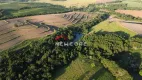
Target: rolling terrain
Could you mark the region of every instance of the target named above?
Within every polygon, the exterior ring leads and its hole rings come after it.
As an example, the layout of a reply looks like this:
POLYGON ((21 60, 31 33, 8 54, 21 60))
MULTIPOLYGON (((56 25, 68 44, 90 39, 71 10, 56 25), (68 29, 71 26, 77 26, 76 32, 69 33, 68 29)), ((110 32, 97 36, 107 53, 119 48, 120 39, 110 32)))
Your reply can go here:
POLYGON ((109 18, 109 19, 95 26, 94 26, 92 30, 96 32, 102 31, 101 32, 105 31, 112 32, 122 31, 127 33, 131 35, 129 36, 142 35, 142 23, 140 22, 131 21, 127 21, 112 17, 109 18))
MULTIPOLYGON (((38 0, 36 3, 32 2, 4 2, 0 3, 0 67, 0 80, 142 80, 142 19, 140 14, 142 9, 140 5, 141 5, 141 0, 38 0), (45 3, 38 3, 43 2, 45 3)), ((20 0, 14 0, 17 1, 22 1, 20 0)), ((30 1, 28 0, 22 0, 25 1, 30 1)))
POLYGON ((67 7, 74 6, 80 7, 83 6, 87 6, 89 4, 99 3, 103 3, 115 1, 116 0, 80 0, 82 1, 78 0, 68 0, 62 1, 58 1, 54 0, 56 1, 52 0, 40 0, 37 2, 47 2, 48 3, 62 5, 67 7))
POLYGON ((85 12, 68 12, 70 13, 56 14, 40 15, 27 17, 11 19, 5 20, 1 20, 0 23, 0 50, 4 50, 9 48, 25 40, 30 39, 36 38, 43 37, 45 36, 53 33, 56 32, 57 29, 61 27, 65 27, 69 25, 74 24, 85 21, 87 21, 91 20, 91 17, 95 17, 95 15, 90 13, 91 14, 89 14, 85 12))

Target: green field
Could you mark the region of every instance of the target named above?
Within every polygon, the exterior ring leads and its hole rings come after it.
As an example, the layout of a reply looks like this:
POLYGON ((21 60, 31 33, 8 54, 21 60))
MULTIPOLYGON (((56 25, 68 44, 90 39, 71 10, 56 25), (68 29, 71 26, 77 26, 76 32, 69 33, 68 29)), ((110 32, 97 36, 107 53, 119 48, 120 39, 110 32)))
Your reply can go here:
POLYGON ((67 12, 69 11, 69 9, 62 6, 49 4, 50 3, 1 3, 0 6, 0 19, 4 19, 15 18, 20 17, 31 16, 35 15, 48 14, 53 14, 67 12))
POLYGON ((116 80, 114 76, 112 76, 112 75, 107 69, 103 68, 102 68, 94 74, 90 79, 91 80, 116 80))
POLYGON ((0 9, 18 9, 29 6, 28 4, 24 3, 19 3, 21 4, 17 3, 0 3, 0 9))
POLYGON ((52 6, 52 4, 46 3, 25 3, 27 2, 22 3, 18 2, 20 3, 16 2, 12 2, 14 3, 0 3, 0 9, 15 9, 15 10, 23 8, 29 8, 42 7, 48 7, 52 6))
POLYGON ((129 7, 142 8, 142 1, 140 0, 123 0, 122 3, 126 3, 128 7, 129 7))
POLYGON ((70 65, 62 68, 56 71, 58 73, 55 73, 55 78, 56 76, 55 80, 107 80, 105 79, 110 80, 115 80, 115 79, 110 72, 101 65, 102 64, 97 61, 94 61, 86 58, 84 57, 80 57, 76 59, 77 60, 72 61, 70 65))
POLYGON ((92 28, 92 32, 96 31, 94 32, 103 31, 113 32, 122 31, 126 33, 130 34, 130 36, 132 36, 136 35, 136 33, 125 28, 118 23, 116 22, 103 21, 105 22, 101 22, 101 23, 97 25, 92 28))

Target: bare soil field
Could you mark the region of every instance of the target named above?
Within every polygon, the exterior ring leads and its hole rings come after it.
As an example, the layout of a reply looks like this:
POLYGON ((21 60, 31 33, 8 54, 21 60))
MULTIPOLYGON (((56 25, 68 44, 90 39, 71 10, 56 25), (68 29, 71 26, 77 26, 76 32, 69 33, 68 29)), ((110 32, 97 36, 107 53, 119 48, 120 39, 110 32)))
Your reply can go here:
POLYGON ((141 17, 142 19, 142 10, 116 10, 116 12, 124 14, 131 15, 137 17, 141 17))
POLYGON ((0 50, 4 50, 9 48, 25 40, 30 39, 36 38, 43 37, 47 35, 52 34, 56 29, 57 31, 58 27, 62 27, 73 24, 84 21, 88 21, 89 20, 94 16, 93 14, 89 14, 84 12, 68 12, 70 13, 54 14, 42 15, 32 16, 20 18, 11 19, 5 20, 1 20, 0 23, 0 50), (74 21, 71 21, 72 20, 74 21))
POLYGON ((125 28, 131 31, 133 31, 137 33, 138 35, 142 35, 142 22, 128 21, 123 20, 115 18, 111 16, 108 20, 111 22, 117 22, 125 28))
POLYGON ((96 0, 96 3, 105 3, 114 1, 116 0, 96 0))
POLYGON ((37 28, 33 26, 31 26, 28 28, 23 28, 23 26, 17 27, 18 28, 14 27, 13 23, 9 22, 9 23, 6 24, 8 25, 1 26, 0 29, 1 30, 3 31, 0 31, 0 50, 4 50, 9 48, 16 44, 25 40, 34 38, 43 37, 50 34, 52 32, 48 31, 50 32, 45 32, 46 29, 41 28, 37 28))
POLYGON ((127 22, 122 22, 124 21, 120 22, 124 27, 129 29, 135 32, 139 35, 142 35, 142 24, 133 23, 127 22))
POLYGON ((74 18, 76 15, 77 17, 75 18, 79 19, 80 16, 84 15, 83 18, 80 19, 84 19, 86 20, 82 20, 85 21, 91 20, 89 19, 95 16, 95 15, 87 13, 88 12, 67 12, 69 13, 57 14, 44 15, 32 16, 28 17, 28 19, 29 19, 33 22, 43 22, 49 25, 51 25, 61 27, 68 25, 70 25, 74 23, 70 21, 69 22, 69 18, 75 19, 74 18), (67 16, 65 19, 64 15, 68 15, 67 16), (85 18, 88 17, 87 20, 85 18))

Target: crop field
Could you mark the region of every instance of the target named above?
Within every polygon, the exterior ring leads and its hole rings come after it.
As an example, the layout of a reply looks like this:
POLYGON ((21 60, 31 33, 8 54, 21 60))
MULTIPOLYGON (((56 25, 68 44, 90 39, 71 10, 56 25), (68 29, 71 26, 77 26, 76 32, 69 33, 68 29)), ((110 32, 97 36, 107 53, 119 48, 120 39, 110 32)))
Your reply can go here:
POLYGON ((88 4, 99 3, 104 3, 114 1, 116 0, 80 0, 82 1, 78 0, 72 0, 60 1, 46 0, 39 0, 39 2, 47 2, 48 3, 62 5, 67 7, 74 6, 80 7, 83 6, 87 6, 88 4))
POLYGON ((92 19, 92 18, 96 16, 96 14, 84 12, 70 12, 66 13, 58 14, 45 15, 31 16, 27 18, 29 19, 33 22, 43 22, 49 25, 51 25, 61 27, 66 26, 72 24, 78 23, 84 21, 88 21, 92 19))
POLYGON ((27 26, 21 25, 22 26, 17 26, 16 28, 15 24, 19 24, 15 22, 19 22, 16 20, 12 20, 8 21, 7 19, 8 22, 9 23, 5 24, 6 22, 5 21, 0 21, 1 22, 0 31, 0 50, 6 49, 11 47, 16 44, 25 40, 33 38, 42 37, 47 35, 51 33, 53 31, 48 30, 50 31, 45 31, 48 29, 38 28, 35 27, 31 24, 27 24, 27 26), (3 24, 1 23, 3 22, 3 24), (3 25, 4 23, 5 25, 3 25))
POLYGON ((135 17, 139 17, 142 18, 142 10, 116 10, 116 12, 124 14, 131 15, 135 17))
MULTIPOLYGON (((43 37, 50 34, 54 33, 58 28, 59 27, 63 27, 69 25, 78 23, 84 21, 89 21, 93 15, 94 14, 89 14, 85 12, 70 12, 68 13, 56 14, 40 15, 27 17, 11 19, 5 20, 1 20, 0 23, 0 50, 3 50, 11 47, 16 44, 25 40, 30 39, 41 37, 43 37)), ((94 16, 95 18, 95 15, 94 16)))

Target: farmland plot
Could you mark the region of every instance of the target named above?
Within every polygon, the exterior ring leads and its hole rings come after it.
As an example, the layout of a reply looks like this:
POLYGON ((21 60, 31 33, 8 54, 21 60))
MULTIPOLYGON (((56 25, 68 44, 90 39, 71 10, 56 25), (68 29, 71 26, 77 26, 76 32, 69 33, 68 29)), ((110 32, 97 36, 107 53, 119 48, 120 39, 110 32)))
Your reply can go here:
POLYGON ((105 3, 115 1, 117 0, 96 0, 96 3, 105 3))
MULTIPOLYGON (((25 21, 22 17, 22 19, 18 18, 20 19, 15 19, 7 20, 8 23, 7 24, 0 27, 0 50, 4 50, 9 48, 17 44, 18 43, 19 43, 25 40, 34 38, 43 37, 53 32, 49 31, 50 32, 44 32, 47 30, 44 28, 37 28, 29 24, 24 25, 22 21, 22 20, 25 21), (20 20, 23 25, 15 27, 14 23, 15 24, 17 24, 17 21, 20 20)), ((0 21, 1 23, 3 22, 1 21, 0 21)))
POLYGON ((83 21, 87 21, 91 19, 94 15, 93 14, 89 14, 85 12, 70 12, 68 13, 56 14, 40 15, 27 17, 19 18, 4 20, 0 21, 0 50, 8 49, 9 48, 16 44, 25 40, 30 39, 36 38, 43 37, 50 34, 54 33, 59 28, 57 27, 62 27, 76 23, 83 21), (86 15, 89 18, 87 19, 86 20, 86 15), (68 15, 66 17, 66 19, 64 15, 68 15))
POLYGON ((123 27, 129 30, 130 31, 137 33, 138 35, 142 35, 142 22, 130 21, 123 20, 112 17, 112 18, 109 19, 109 21, 113 22, 117 22, 123 27))
POLYGON ((66 14, 63 14, 63 18, 74 24, 78 23, 82 21, 89 21, 90 20, 94 17, 96 16, 90 13, 91 14, 89 14, 85 12, 70 12, 66 14))
POLYGON ((131 15, 135 17, 139 17, 142 18, 142 10, 116 10, 116 12, 124 14, 131 15))
POLYGON ((133 23, 129 22, 120 22, 123 26, 139 34, 140 35, 142 35, 142 24, 133 23))
MULTIPOLYGON (((127 21, 119 19, 112 17, 108 19, 109 21, 109 23, 115 23, 113 22, 118 23, 120 24, 118 25, 122 27, 121 31, 127 32, 129 31, 129 35, 131 33, 132 35, 132 32, 134 36, 134 32, 135 33, 139 35, 142 35, 142 22, 131 21, 127 21), (127 31, 126 30, 127 28, 127 31), (126 31, 124 31, 124 30, 125 30, 126 31)), ((109 29, 108 27, 108 30, 111 30, 112 28, 109 29)), ((117 25, 112 26, 114 27, 117 25)))

